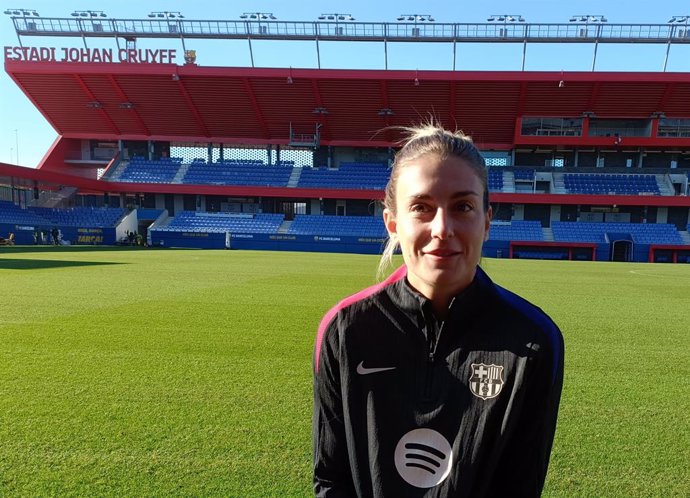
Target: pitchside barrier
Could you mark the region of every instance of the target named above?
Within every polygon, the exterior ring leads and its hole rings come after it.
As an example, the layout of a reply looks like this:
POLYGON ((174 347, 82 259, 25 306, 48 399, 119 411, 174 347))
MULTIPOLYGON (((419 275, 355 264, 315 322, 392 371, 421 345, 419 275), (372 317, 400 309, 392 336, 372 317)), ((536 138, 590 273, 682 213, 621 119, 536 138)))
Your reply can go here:
POLYGON ((328 252, 374 254, 381 254, 385 238, 342 236, 317 235, 274 234, 242 233, 184 232, 162 231, 151 230, 151 241, 153 246, 172 247, 181 247, 215 249, 276 250, 310 252, 328 252))
MULTIPOLYGON (((114 245, 116 242, 116 228, 85 227, 61 226, 56 226, 60 230, 61 240, 73 245, 114 245)), ((43 238, 44 243, 52 243, 51 232, 54 226, 23 225, 15 224, 0 224, 0 236, 7 237, 9 233, 15 233, 15 244, 20 245, 31 245, 35 243, 34 234, 38 232, 43 232, 47 235, 43 238)), ((39 235, 38 239, 40 244, 41 239, 39 235)))
MULTIPOLYGON (((381 254, 386 238, 344 236, 246 233, 157 231, 150 229, 151 245, 165 247, 217 249, 278 250, 288 251, 381 254)), ((615 243, 584 243, 525 241, 489 241, 484 244, 483 256, 497 258, 544 259, 596 261, 622 260, 640 262, 677 263, 690 263, 690 246, 630 243, 629 254, 620 259, 614 256, 615 243)), ((73 245, 116 245, 116 228, 82 227, 59 227, 63 241, 73 245)), ((41 227, 32 225, 0 224, 0 236, 8 238, 10 233, 15 233, 15 245, 31 245, 35 243, 34 233, 41 231, 45 232, 44 243, 52 243, 50 232, 53 227, 41 227)))
POLYGON ((483 253, 484 257, 527 259, 577 260, 586 261, 621 261, 644 262, 685 262, 690 263, 690 246, 674 246, 658 244, 654 245, 637 243, 630 241, 615 240, 610 243, 529 241, 489 241, 484 244, 483 253), (617 252, 615 247, 622 242, 627 244, 627 249, 623 245, 623 253, 617 252))
MULTIPOLYGON (((153 245, 167 247, 220 249, 269 250, 374 254, 381 254, 386 238, 341 236, 277 234, 192 232, 170 232, 154 230, 150 232, 153 245)), ((482 256, 497 258, 603 261, 620 260, 640 262, 659 262, 690 263, 690 246, 671 246, 665 245, 631 244, 629 254, 619 259, 613 254, 614 244, 608 243, 589 243, 526 241, 489 241, 484 244, 482 256)))
MULTIPOLYGON (((375 254, 381 254, 386 238, 366 237, 311 235, 207 232, 182 232, 150 230, 152 245, 165 247, 218 249, 270 250, 375 254)), ((496 258, 543 259, 596 261, 622 260, 640 262, 669 262, 690 263, 690 246, 670 246, 666 245, 630 244, 630 252, 619 259, 613 255, 614 243, 589 243, 526 241, 488 241, 484 244, 482 256, 496 258)))
POLYGON ((482 254, 486 257, 520 259, 578 260, 592 261, 609 259, 609 244, 558 242, 534 241, 510 241, 502 240, 494 241, 490 240, 484 243, 482 254))
POLYGON ((672 245, 649 245, 649 262, 668 263, 685 263, 690 264, 690 246, 672 245))

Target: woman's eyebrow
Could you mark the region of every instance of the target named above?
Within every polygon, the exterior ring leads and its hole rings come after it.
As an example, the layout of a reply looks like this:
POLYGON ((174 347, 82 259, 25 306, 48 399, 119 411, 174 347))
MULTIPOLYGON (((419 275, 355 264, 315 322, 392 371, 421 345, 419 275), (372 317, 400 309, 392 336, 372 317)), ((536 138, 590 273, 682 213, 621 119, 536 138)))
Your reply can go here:
MULTIPOLYGON (((470 196, 480 196, 480 194, 472 190, 464 190, 455 192, 451 195, 451 199, 453 199, 470 196)), ((420 193, 412 194, 408 196, 409 199, 420 200, 425 200, 432 199, 432 196, 430 194, 420 193)))

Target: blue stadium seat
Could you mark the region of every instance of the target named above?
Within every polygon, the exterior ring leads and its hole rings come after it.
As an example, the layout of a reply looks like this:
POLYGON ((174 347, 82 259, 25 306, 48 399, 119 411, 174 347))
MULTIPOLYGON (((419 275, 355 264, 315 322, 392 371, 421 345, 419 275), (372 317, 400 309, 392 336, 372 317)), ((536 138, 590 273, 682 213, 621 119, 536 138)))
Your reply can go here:
POLYGON ((177 158, 165 158, 150 161, 138 156, 134 156, 130 161, 125 168, 116 181, 138 183, 171 183, 181 166, 181 159, 177 158))
POLYGON ((258 160, 225 160, 216 163, 208 164, 200 161, 192 162, 189 166, 182 181, 186 184, 237 185, 282 187, 286 187, 293 170, 294 161, 282 161, 274 166, 269 166, 258 160))
POLYGON ((362 237, 385 238, 387 234, 381 217, 367 216, 345 216, 323 215, 297 215, 289 228, 288 233, 298 235, 354 236, 357 237, 362 237))
POLYGON ((579 194, 622 195, 661 195, 655 175, 645 174, 620 174, 566 173, 564 176, 564 183, 568 193, 579 194))
POLYGON ((526 221, 516 220, 509 222, 502 222, 496 221, 491 223, 489 236, 489 240, 520 241, 544 241, 542 225, 539 221, 526 221))
POLYGON ((300 178, 297 186, 305 188, 361 189, 376 190, 384 190, 390 175, 390 171, 385 163, 355 163, 343 162, 338 169, 326 169, 317 167, 311 168, 303 167, 300 178))
POLYGON ((99 208, 83 207, 61 208, 45 208, 33 207, 28 209, 55 225, 81 227, 107 228, 116 226, 117 224, 127 212, 127 209, 117 208, 99 208))
POLYGON ((562 242, 583 242, 606 243, 606 233, 626 233, 631 235, 633 242, 643 244, 659 244, 682 245, 684 241, 675 226, 671 224, 615 223, 570 222, 552 222, 554 240, 562 242))
POLYGON ((203 232, 216 233, 235 232, 258 233, 276 233, 278 229, 284 220, 284 214, 268 214, 262 213, 250 214, 216 213, 182 211, 166 226, 155 228, 159 231, 186 232, 203 232))

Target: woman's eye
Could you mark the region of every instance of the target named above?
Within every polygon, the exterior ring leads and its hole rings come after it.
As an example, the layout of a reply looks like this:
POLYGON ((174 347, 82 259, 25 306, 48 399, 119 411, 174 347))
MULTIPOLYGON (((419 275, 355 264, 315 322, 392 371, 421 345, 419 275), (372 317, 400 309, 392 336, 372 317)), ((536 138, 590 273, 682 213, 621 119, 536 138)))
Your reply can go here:
POLYGON ((456 210, 457 210, 461 212, 468 212, 472 210, 473 208, 471 204, 467 203, 461 203, 456 206, 456 210))
POLYGON ((410 210, 413 212, 419 213, 423 213, 428 211, 428 207, 426 205, 422 204, 415 204, 411 206, 410 210))

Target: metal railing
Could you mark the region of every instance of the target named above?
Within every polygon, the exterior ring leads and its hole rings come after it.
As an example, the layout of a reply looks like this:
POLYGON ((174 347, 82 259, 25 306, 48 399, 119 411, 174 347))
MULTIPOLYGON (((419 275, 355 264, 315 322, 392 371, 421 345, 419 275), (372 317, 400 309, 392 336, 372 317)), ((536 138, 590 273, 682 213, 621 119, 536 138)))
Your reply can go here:
POLYGON ((11 17, 18 36, 107 37, 178 38, 182 36, 188 38, 237 39, 257 38, 281 40, 315 40, 319 39, 357 41, 464 42, 593 43, 673 43, 690 44, 690 29, 684 25, 662 24, 589 24, 585 23, 551 24, 530 23, 522 24, 464 23, 460 24, 438 23, 427 24, 407 23, 384 23, 308 21, 149 19, 100 19, 21 17, 11 17))

